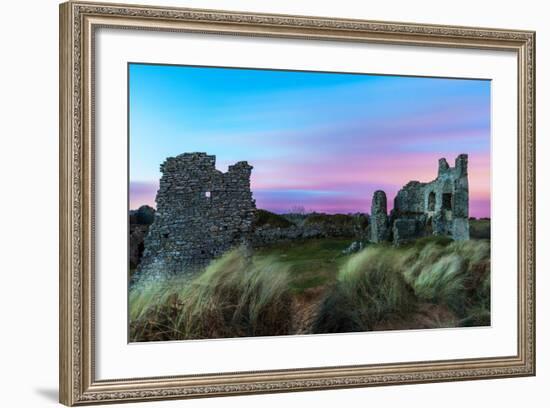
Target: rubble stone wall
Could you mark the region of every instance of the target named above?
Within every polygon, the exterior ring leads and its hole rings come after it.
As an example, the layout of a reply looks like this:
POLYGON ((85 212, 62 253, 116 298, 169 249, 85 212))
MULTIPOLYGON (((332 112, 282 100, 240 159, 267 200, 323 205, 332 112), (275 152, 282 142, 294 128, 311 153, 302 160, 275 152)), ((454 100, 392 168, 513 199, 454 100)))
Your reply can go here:
POLYGON ((154 220, 145 239, 145 249, 137 273, 138 277, 147 276, 192 274, 229 249, 246 241, 251 232, 254 213, 256 209, 250 186, 250 178, 252 167, 247 162, 241 161, 229 167, 225 174, 215 168, 215 156, 204 153, 185 153, 175 157, 169 157, 161 166, 162 175, 156 198, 157 209, 154 220))

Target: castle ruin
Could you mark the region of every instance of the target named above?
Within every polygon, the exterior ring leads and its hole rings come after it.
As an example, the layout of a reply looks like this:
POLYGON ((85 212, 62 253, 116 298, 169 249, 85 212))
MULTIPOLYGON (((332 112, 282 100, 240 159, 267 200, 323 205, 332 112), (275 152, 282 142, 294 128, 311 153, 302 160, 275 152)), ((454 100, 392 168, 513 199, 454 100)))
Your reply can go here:
POLYGON ((376 243, 388 241, 390 237, 390 233, 389 222, 387 212, 387 200, 385 192, 377 189, 374 193, 371 205, 371 215, 369 221, 369 232, 370 230, 369 238, 370 242, 376 243))
POLYGON ((215 168, 215 156, 204 153, 185 153, 174 157, 167 158, 160 168, 162 173, 159 189, 156 196, 157 209, 154 220, 145 239, 143 256, 136 272, 136 276, 180 275, 193 273, 234 246, 244 241, 251 230, 256 207, 250 188, 250 178, 252 167, 245 160, 231 165, 225 174, 215 168))
MULTIPOLYGON (((164 276, 193 274, 226 251, 240 244, 256 244, 264 242, 273 242, 290 237, 303 238, 322 236, 322 232, 292 225, 288 228, 262 229, 253 230, 256 207, 250 187, 251 166, 244 161, 233 164, 225 174, 215 168, 215 156, 204 153, 186 153, 167 159, 160 167, 162 175, 156 197, 157 209, 143 243, 143 254, 134 276, 153 278, 164 276), (267 231, 276 238, 266 240, 267 231)), ((444 158, 440 159, 437 178, 430 182, 409 181, 396 195, 393 208, 388 216, 386 193, 380 190, 374 192, 367 231, 367 239, 374 243, 389 242, 398 245, 429 235, 447 236, 455 240, 469 240, 469 220, 468 155, 462 154, 456 158, 454 167, 450 167, 444 158)), ((356 232, 358 238, 363 236, 361 231, 356 232)))
POLYGON ((469 211, 468 158, 467 154, 461 154, 456 158, 454 167, 450 167, 445 158, 439 159, 438 175, 436 179, 427 183, 422 183, 418 181, 409 181, 397 194, 394 201, 394 207, 388 217, 386 209, 386 194, 382 191, 376 191, 373 196, 371 213, 370 242, 379 242, 391 240, 397 245, 428 235, 447 236, 455 240, 469 240, 469 226, 468 215, 469 211))

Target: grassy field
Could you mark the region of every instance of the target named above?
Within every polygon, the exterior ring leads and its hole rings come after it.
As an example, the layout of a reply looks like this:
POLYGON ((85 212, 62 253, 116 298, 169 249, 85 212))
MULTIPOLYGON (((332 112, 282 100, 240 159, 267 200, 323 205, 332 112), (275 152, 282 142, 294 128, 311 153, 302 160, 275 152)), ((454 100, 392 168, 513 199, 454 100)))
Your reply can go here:
POLYGON ((490 325, 490 245, 488 240, 453 241, 432 236, 398 248, 386 244, 368 245, 360 252, 344 256, 342 251, 350 245, 351 239, 318 239, 274 245, 257 251, 247 258, 242 250, 236 249, 215 260, 200 274, 191 280, 173 278, 166 281, 134 285, 129 296, 131 341, 142 341, 343 332, 375 330, 412 329, 490 325))
POLYGON ((336 280, 340 266, 344 263, 346 256, 342 255, 342 251, 348 247, 353 240, 349 239, 338 239, 315 239, 300 241, 296 241, 278 244, 265 248, 257 250, 255 256, 259 259, 272 256, 276 258, 280 264, 287 268, 289 279, 289 287, 292 293, 297 294, 301 294, 306 290, 331 283, 336 280))

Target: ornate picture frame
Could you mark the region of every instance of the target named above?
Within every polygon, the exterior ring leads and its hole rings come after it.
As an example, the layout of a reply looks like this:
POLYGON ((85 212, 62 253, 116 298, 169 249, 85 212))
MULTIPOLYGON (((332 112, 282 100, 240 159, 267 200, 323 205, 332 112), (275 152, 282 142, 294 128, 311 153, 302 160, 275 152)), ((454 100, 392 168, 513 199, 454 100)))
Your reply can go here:
POLYGON ((223 11, 93 3, 73 1, 60 4, 60 327, 60 402, 69 406, 96 403, 123 402, 356 387, 527 376, 535 375, 535 32, 529 31, 416 24, 282 15, 257 14, 223 11), (517 354, 502 356, 379 364, 363 364, 309 368, 171 376, 105 379, 96 379, 95 312, 95 195, 97 188, 95 174, 94 70, 95 32, 102 27, 121 29, 189 33, 208 33, 250 37, 260 37, 408 46, 425 46, 455 49, 497 50, 515 53, 517 57, 517 162, 518 213, 517 218, 517 354))

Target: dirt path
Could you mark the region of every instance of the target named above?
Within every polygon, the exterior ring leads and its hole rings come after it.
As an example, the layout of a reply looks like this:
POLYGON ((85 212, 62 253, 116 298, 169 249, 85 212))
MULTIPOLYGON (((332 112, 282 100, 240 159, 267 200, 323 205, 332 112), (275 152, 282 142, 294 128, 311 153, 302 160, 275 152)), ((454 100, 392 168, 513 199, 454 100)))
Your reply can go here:
POLYGON ((326 289, 325 285, 313 288, 307 289, 301 294, 294 297, 292 302, 291 309, 293 316, 291 328, 291 334, 311 334, 312 330, 311 329, 326 289))

